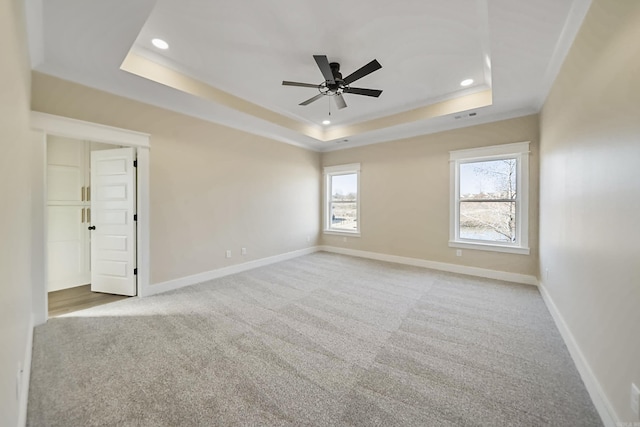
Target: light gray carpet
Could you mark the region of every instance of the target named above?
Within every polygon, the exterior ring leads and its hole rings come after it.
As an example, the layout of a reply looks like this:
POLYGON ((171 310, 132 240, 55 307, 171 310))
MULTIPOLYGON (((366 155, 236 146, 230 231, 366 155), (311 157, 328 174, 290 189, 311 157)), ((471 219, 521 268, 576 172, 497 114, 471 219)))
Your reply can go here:
POLYGON ((375 426, 592 426, 602 425, 537 288, 325 253, 318 253, 148 298, 121 301, 52 320, 35 330, 28 417, 30 426, 87 426, 100 425, 187 426, 330 425, 375 426))

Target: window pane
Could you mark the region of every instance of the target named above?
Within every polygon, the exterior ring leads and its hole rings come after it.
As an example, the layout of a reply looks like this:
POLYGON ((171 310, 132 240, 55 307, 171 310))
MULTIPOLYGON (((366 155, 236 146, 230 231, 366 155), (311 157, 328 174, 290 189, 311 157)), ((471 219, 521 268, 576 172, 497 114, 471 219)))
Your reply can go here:
POLYGON ((355 201, 357 198, 357 174, 335 175, 331 177, 332 201, 355 201))
POLYGON ((464 163, 460 164, 460 200, 469 199, 503 199, 516 200, 516 168, 517 164, 516 159, 504 159, 479 162, 464 163))
POLYGON ((461 200, 460 205, 460 232, 459 237, 462 239, 472 239, 489 241, 494 242, 514 242, 516 237, 515 202, 470 202, 461 200))
POLYGON ((331 223, 330 228, 335 229, 353 231, 357 231, 357 205, 355 201, 353 202, 331 202, 331 223))
POLYGON ((329 228, 334 230, 358 232, 357 215, 357 204, 358 173, 345 173, 330 176, 330 185, 331 191, 329 205, 329 228))

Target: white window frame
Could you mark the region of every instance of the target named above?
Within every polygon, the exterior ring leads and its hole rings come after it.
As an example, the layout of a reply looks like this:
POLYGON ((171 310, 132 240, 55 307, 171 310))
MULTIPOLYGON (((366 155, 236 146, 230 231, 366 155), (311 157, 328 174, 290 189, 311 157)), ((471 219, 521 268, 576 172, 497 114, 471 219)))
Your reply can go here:
POLYGON ((528 242, 529 182, 529 142, 520 142, 479 148, 451 151, 450 156, 450 238, 449 243, 450 247, 523 254, 529 254, 530 250, 528 242), (460 238, 459 232, 460 228, 459 220, 460 216, 460 165, 466 163, 497 160, 502 159, 516 159, 516 237, 515 242, 492 242, 483 240, 460 238))
POLYGON ((323 234, 329 234, 346 235, 359 237, 361 229, 360 222, 360 163, 349 164, 325 167, 323 170, 324 181, 323 204, 323 234), (357 178, 356 221, 356 230, 354 231, 332 228, 330 203, 332 190, 331 185, 331 177, 349 174, 356 174, 357 178))

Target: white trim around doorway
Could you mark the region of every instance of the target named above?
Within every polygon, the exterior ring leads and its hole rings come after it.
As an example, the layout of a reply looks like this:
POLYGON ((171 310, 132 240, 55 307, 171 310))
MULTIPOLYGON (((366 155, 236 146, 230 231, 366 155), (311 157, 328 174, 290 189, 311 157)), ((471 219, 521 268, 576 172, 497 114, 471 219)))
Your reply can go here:
MULTIPOLYGON (((132 147, 136 147, 137 155, 137 218, 137 296, 144 296, 148 294, 150 279, 149 213, 150 209, 149 191, 150 185, 149 164, 150 156, 150 135, 144 133, 38 112, 31 111, 31 129, 41 134, 35 137, 36 158, 46 160, 46 135, 52 135, 132 147)), ((48 317, 47 296, 47 260, 46 255, 47 233, 46 200, 46 165, 43 163, 38 179, 34 179, 32 193, 39 196, 40 201, 34 201, 33 229, 36 233, 31 241, 34 246, 34 278, 33 284, 34 300, 33 312, 35 325, 45 323, 48 317)))

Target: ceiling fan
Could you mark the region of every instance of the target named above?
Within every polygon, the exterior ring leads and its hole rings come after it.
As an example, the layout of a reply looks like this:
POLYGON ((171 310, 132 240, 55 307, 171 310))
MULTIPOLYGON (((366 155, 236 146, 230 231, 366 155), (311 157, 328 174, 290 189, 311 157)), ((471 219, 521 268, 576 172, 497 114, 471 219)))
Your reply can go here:
POLYGON ((329 63, 326 55, 313 55, 314 58, 325 80, 325 81, 319 84, 314 84, 286 81, 281 82, 283 85, 315 88, 319 90, 319 94, 299 104, 305 106, 319 99, 324 96, 333 96, 339 109, 348 107, 342 95, 345 93, 375 97, 379 97, 383 90, 350 87, 350 84, 381 68, 380 63, 375 59, 349 75, 343 79, 340 69, 340 64, 335 62, 329 63))

